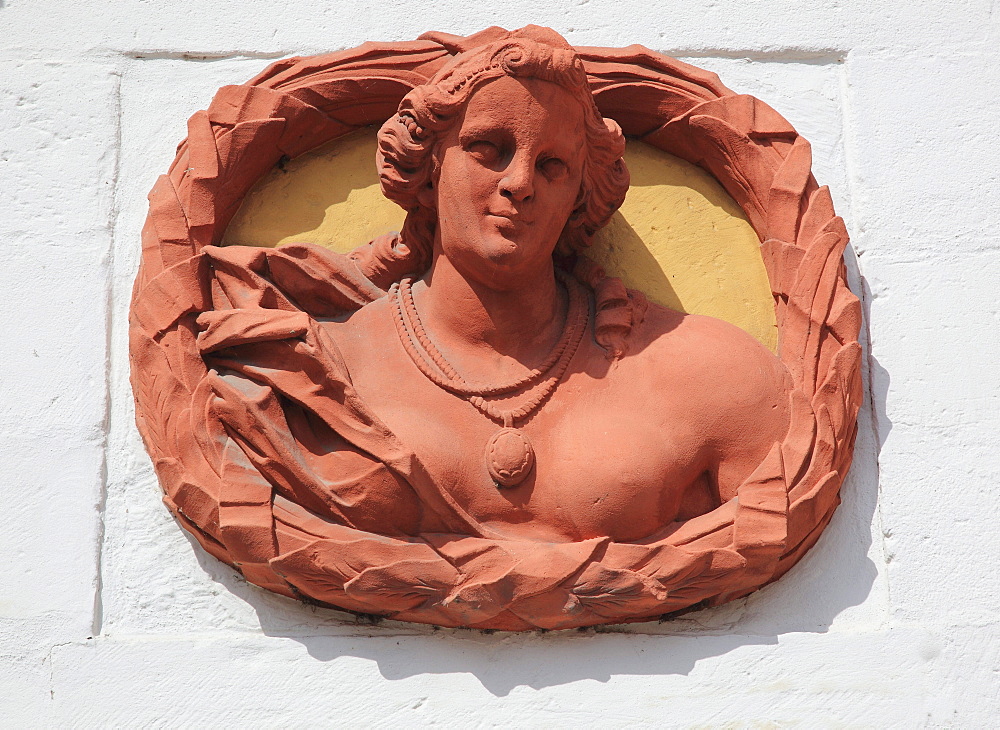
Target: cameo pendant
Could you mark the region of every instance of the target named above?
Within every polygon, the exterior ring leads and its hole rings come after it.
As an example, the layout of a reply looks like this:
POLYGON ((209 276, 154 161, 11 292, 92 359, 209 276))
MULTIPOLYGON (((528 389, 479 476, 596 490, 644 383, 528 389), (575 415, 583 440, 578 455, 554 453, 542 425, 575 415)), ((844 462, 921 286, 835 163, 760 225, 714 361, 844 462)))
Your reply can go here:
POLYGON ((521 430, 507 426, 498 431, 488 440, 485 451, 485 460, 489 474, 498 488, 508 488, 516 486, 522 482, 532 470, 535 458, 533 448, 528 438, 521 430))

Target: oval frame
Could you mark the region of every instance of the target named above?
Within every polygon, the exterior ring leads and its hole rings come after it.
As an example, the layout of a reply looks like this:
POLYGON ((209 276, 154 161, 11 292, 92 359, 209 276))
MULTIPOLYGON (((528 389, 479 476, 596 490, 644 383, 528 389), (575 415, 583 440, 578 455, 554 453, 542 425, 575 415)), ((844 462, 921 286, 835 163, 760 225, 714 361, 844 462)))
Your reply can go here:
POLYGON ((758 236, 775 303, 779 334, 778 353, 793 379, 790 431, 727 504, 685 523, 653 547, 599 540, 564 544, 485 540, 463 536, 402 539, 342 527, 336 536, 291 525, 235 441, 206 437, 207 370, 196 347, 194 317, 210 305, 202 247, 217 244, 248 191, 271 167, 361 127, 384 122, 411 88, 427 81, 454 54, 480 43, 489 30, 468 38, 432 33, 412 42, 370 43, 339 53, 278 61, 244 85, 222 87, 207 110, 194 114, 168 174, 160 177, 149 195, 150 210, 142 236, 143 253, 130 311, 130 352, 138 428, 152 458, 169 510, 209 553, 238 569, 250 582, 280 594, 349 611, 437 625, 509 630, 557 629, 648 620, 740 598, 785 574, 816 541, 839 503, 839 489, 850 464, 862 394, 860 371, 860 301, 848 290, 843 255, 849 236, 826 187, 819 187, 811 174, 811 147, 778 113, 753 96, 734 94, 713 74, 643 48, 579 48, 599 108, 629 135, 693 163, 712 174, 743 209, 758 236), (479 568, 468 541, 493 542, 507 563, 479 568), (301 530, 302 549, 277 555, 276 530, 301 530), (350 561, 352 546, 365 544, 365 564, 350 561), (154 370, 170 377, 143 377, 154 370))

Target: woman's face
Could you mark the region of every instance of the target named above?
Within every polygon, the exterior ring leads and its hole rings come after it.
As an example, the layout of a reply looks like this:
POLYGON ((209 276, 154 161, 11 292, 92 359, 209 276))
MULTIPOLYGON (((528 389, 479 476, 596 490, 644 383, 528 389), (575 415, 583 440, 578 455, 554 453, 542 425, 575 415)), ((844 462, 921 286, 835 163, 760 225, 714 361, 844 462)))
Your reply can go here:
POLYGON ((581 104, 566 90, 554 83, 533 79, 518 79, 505 76, 487 83, 472 95, 463 115, 444 140, 436 192, 438 220, 436 246, 463 275, 500 290, 511 288, 524 281, 524 276, 551 264, 551 254, 579 196, 586 152, 584 114, 581 104))

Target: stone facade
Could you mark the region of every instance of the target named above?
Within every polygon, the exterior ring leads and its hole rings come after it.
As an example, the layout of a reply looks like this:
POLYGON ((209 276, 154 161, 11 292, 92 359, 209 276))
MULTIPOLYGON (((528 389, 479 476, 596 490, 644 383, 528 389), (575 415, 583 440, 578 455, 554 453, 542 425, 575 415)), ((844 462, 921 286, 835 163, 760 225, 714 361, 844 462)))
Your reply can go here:
POLYGON ((6 520, 0 603, 0 717, 15 726, 176 724, 389 725, 639 725, 804 724, 989 726, 997 706, 1000 648, 998 547, 997 351, 995 284, 1000 268, 995 89, 1000 88, 1000 23, 987 0, 923 7, 890 2, 770 3, 765 7, 705 0, 623 12, 619 3, 470 3, 330 5, 313 0, 252 10, 237 2, 158 4, 10 0, 0 3, 0 230, 9 256, 0 276, 13 309, 2 323, 5 397, 0 413, 5 455, 0 500, 6 520), (405 41, 430 28, 466 34, 491 24, 515 28, 530 22, 553 26, 576 45, 621 46, 636 42, 715 71, 731 89, 755 95, 777 109, 812 143, 816 178, 829 186, 854 239, 847 266, 865 309, 866 387, 854 464, 843 490, 844 502, 814 551, 778 583, 735 603, 668 622, 610 630, 516 635, 440 630, 387 622, 374 626, 260 591, 194 546, 168 515, 135 427, 128 378, 126 320, 148 190, 186 133, 185 121, 223 84, 245 82, 273 59, 350 47, 369 39, 405 41))

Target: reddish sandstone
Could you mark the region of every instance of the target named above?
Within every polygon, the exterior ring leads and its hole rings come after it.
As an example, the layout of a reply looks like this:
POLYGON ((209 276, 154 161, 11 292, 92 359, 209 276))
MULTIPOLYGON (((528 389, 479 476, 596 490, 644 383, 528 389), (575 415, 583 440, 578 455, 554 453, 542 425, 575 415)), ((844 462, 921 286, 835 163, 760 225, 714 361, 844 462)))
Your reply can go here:
POLYGON ((733 95, 714 76, 641 48, 575 50, 551 30, 531 26, 511 33, 494 27, 466 39, 432 33, 413 43, 371 45, 329 56, 281 61, 244 86, 223 87, 208 110, 195 115, 171 171, 153 189, 131 317, 133 376, 138 422, 172 511, 207 549, 261 587, 355 611, 442 625, 518 630, 640 620, 745 595, 787 571, 815 541, 831 515, 851 456, 860 393, 857 300, 845 286, 842 258, 847 230, 810 174, 809 146, 777 113, 751 97, 733 95), (624 130, 707 169, 725 185, 761 237, 780 327, 779 357, 730 324, 652 305, 586 260, 585 247, 625 198, 624 130), (381 122, 378 162, 384 193, 408 211, 404 228, 342 256, 307 244, 268 249, 216 247, 245 192, 269 167, 362 125, 381 122))

